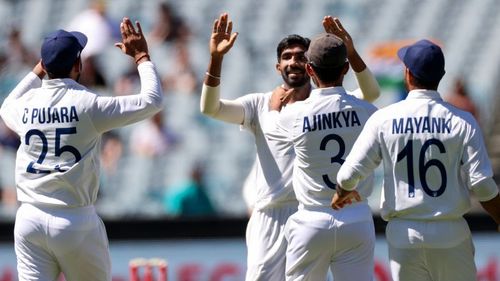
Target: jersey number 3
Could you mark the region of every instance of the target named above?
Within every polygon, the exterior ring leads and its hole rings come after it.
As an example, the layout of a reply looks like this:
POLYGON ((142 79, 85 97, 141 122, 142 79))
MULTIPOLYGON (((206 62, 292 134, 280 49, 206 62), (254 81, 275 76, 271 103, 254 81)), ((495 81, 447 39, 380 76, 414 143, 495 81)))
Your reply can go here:
MULTIPOLYGON (((73 154, 75 158, 75 163, 81 159, 81 155, 75 147, 68 145, 61 146, 61 136, 69 134, 76 134, 76 127, 72 127, 68 128, 57 128, 55 132, 55 156, 57 157, 61 156, 63 152, 68 152, 73 154)), ((45 158, 48 151, 48 142, 46 137, 44 133, 37 129, 31 129, 26 133, 25 138, 25 144, 28 145, 30 144, 30 140, 33 136, 37 136, 41 140, 42 144, 42 149, 36 163, 42 164, 45 158)), ((43 170, 34 168, 35 161, 31 161, 27 168, 27 173, 42 174, 47 174, 52 172, 49 170, 43 170)), ((60 171, 58 164, 54 169, 60 171)))
MULTIPOLYGON (((444 164, 437 159, 431 159, 425 162, 425 154, 431 145, 436 145, 440 153, 446 153, 446 149, 441 141, 437 139, 429 139, 423 143, 422 147, 419 154, 418 169, 419 178, 423 189, 426 194, 432 197, 437 197, 443 194, 446 188, 447 182, 447 175, 444 164), (437 190, 432 190, 427 182, 426 175, 427 171, 433 166, 439 170, 441 177, 441 184, 437 190)), ((409 140, 408 142, 401 152, 398 153, 397 158, 397 163, 406 158, 408 182, 408 195, 410 198, 415 197, 415 179, 414 172, 413 149, 413 140, 409 140)))
MULTIPOLYGON (((337 163, 341 165, 345 162, 345 160, 341 158, 344 156, 345 152, 346 149, 344 140, 338 135, 336 134, 329 134, 322 139, 320 146, 320 150, 326 150, 327 143, 332 140, 336 141, 337 142, 339 146, 339 150, 337 154, 333 157, 331 159, 331 163, 337 163)), ((332 189, 336 189, 336 184, 330 180, 330 179, 327 174, 323 174, 325 175, 322 175, 323 181, 325 182, 326 186, 332 189)))

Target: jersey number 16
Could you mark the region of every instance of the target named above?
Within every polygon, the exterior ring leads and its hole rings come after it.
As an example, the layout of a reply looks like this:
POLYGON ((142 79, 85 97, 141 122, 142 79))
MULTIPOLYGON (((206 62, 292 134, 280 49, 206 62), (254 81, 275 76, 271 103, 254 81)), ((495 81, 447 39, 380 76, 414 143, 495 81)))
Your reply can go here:
MULTIPOLYGON (((426 163, 425 154, 431 145, 436 145, 440 153, 446 153, 446 149, 441 141, 437 139, 430 139, 424 142, 420 150, 418 162, 418 174, 423 189, 426 194, 432 197, 437 197, 443 194, 446 188, 447 182, 447 175, 444 164, 437 159, 430 159, 426 163), (434 166, 439 170, 441 177, 441 184, 437 190, 432 190, 427 182, 426 175, 427 171, 434 166)), ((408 142, 401 152, 398 153, 397 158, 397 163, 406 158, 408 182, 408 195, 410 198, 415 197, 415 179, 414 172, 413 149, 413 140, 409 140, 408 142)))

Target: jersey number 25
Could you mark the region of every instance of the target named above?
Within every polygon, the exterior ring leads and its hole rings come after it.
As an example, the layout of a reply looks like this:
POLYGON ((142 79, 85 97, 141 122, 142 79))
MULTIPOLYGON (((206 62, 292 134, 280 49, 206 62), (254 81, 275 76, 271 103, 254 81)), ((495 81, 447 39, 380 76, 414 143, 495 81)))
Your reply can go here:
MULTIPOLYGON (((55 132, 55 156, 57 157, 61 156, 63 152, 68 152, 73 154, 75 158, 75 163, 81 159, 81 155, 75 147, 68 145, 61 146, 61 136, 68 134, 76 134, 76 127, 72 127, 68 128, 57 128, 55 132)), ((41 140, 42 144, 42 149, 36 163, 42 164, 45 158, 48 151, 48 143, 47 138, 43 132, 37 129, 31 129, 26 133, 25 138, 25 144, 28 145, 30 144, 30 140, 32 136, 37 136, 41 140)), ((46 170, 36 169, 34 166, 35 162, 31 161, 27 168, 28 173, 40 174, 44 174, 51 173, 51 170, 46 170)), ((59 167, 58 165, 53 169, 59 171, 59 167)))

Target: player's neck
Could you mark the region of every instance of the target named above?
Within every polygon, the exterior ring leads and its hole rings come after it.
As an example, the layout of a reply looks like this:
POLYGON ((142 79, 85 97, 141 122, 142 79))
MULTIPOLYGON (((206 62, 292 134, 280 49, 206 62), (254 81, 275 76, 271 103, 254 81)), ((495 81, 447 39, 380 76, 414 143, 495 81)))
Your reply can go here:
POLYGON ((324 88, 337 87, 343 87, 343 77, 333 82, 327 83, 320 83, 320 88, 324 88))
POLYGON ((433 91, 437 91, 437 89, 431 88, 424 88, 411 85, 409 85, 407 89, 408 89, 408 93, 409 92, 413 90, 422 90, 433 91))
POLYGON ((343 77, 344 76, 340 77, 336 80, 331 82, 324 82, 318 79, 316 79, 316 84, 318 87, 319 88, 323 88, 338 87, 342 87, 343 85, 343 77))
POLYGON ((311 89, 311 85, 310 83, 306 83, 306 84, 300 87, 295 88, 295 90, 293 94, 288 103, 289 104, 293 103, 297 101, 301 101, 306 99, 309 97, 311 89))

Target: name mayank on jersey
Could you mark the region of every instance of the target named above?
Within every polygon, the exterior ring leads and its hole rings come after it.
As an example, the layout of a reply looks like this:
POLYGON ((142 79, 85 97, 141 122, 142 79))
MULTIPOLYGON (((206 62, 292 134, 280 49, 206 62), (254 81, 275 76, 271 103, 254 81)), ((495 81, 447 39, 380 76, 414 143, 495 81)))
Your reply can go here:
POLYGON ((397 134, 420 133, 451 133, 451 117, 450 119, 431 117, 408 117, 406 118, 392 119, 392 134, 397 134))

